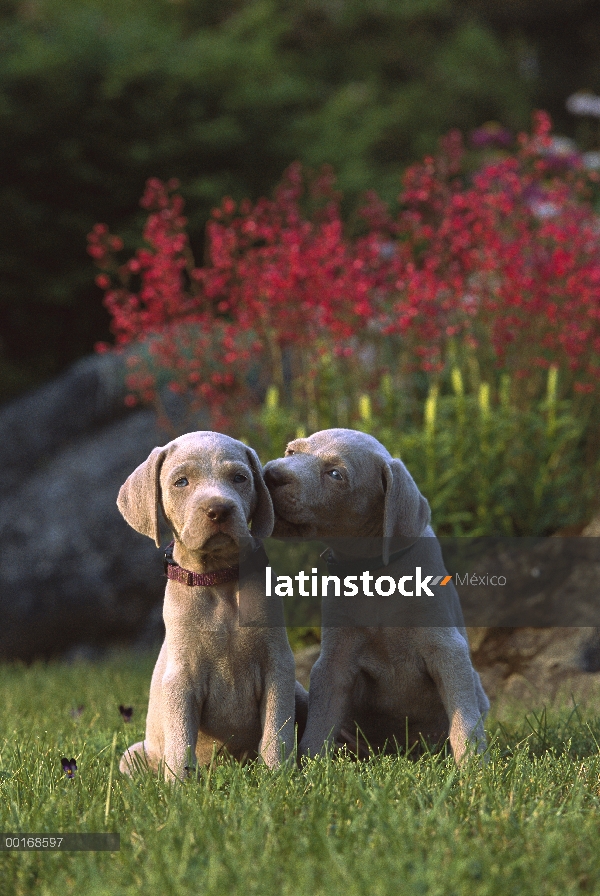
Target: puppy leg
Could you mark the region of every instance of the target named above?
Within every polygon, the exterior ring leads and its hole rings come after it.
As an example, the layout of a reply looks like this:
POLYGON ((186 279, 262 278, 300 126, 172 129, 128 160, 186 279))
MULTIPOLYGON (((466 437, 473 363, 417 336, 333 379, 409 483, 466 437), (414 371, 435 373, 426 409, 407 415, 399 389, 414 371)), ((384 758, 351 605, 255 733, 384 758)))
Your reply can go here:
POLYGON ((483 723, 483 715, 477 695, 468 644, 456 628, 431 628, 422 630, 423 642, 420 652, 426 664, 427 669, 437 686, 448 717, 450 743, 456 763, 460 763, 469 745, 474 745, 478 752, 483 752, 486 745, 483 723))
POLYGON ((162 681, 167 661, 166 645, 163 643, 151 680, 145 736, 144 740, 128 747, 121 759, 119 767, 122 774, 131 775, 145 767, 157 772, 159 762, 163 752, 162 697, 162 681))
POLYGON ((167 780, 186 777, 189 769, 195 767, 196 758, 195 753, 198 734, 200 711, 195 699, 193 684, 181 669, 165 673, 162 683, 162 715, 164 735, 164 775, 167 780))
POLYGON ((259 752, 266 765, 270 768, 276 768, 292 754, 294 746, 294 729, 296 684, 294 666, 284 666, 278 665, 268 670, 260 710, 263 735, 259 747, 259 752))
POLYGON ((333 658, 329 660, 321 656, 313 666, 308 697, 308 714, 305 731, 299 746, 299 756, 317 756, 327 743, 334 743, 339 734, 346 716, 352 689, 352 666, 345 662, 337 662, 333 658))
POLYGON ((490 703, 481 683, 480 677, 477 671, 473 667, 473 674, 475 689, 479 711, 483 720, 485 719, 490 707, 490 703))
POLYGON ((134 744, 127 748, 120 761, 119 768, 120 772, 131 777, 134 774, 145 767, 151 767, 146 751, 145 740, 134 744))
MULTIPOLYGON (((474 667, 472 667, 473 677, 479 711, 483 719, 487 716, 490 706, 489 700, 484 690, 478 673, 474 667)), ((458 630, 463 637, 465 641, 469 644, 468 632, 464 626, 459 626, 458 630)))

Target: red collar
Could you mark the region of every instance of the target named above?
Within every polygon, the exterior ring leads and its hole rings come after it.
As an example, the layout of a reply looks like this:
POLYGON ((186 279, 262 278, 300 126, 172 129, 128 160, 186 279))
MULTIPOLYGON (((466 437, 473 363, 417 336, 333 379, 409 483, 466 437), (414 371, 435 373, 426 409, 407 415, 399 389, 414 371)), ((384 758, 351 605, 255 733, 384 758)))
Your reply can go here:
POLYGON ((237 580, 239 577, 239 566, 237 565, 205 573, 199 573, 188 570, 181 567, 174 561, 173 554, 174 542, 171 542, 168 546, 165 551, 164 567, 167 577, 172 580, 177 581, 188 586, 211 586, 218 585, 237 580))

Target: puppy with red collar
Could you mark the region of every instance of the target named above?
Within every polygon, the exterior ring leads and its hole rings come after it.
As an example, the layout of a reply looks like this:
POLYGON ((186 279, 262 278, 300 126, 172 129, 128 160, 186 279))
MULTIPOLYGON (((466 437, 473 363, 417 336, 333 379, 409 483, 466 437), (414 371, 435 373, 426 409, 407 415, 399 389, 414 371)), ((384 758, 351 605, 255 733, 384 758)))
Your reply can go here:
POLYGON ((123 517, 135 530, 159 542, 159 509, 173 532, 174 542, 166 564, 168 578, 163 611, 166 636, 152 676, 145 740, 130 746, 121 759, 120 770, 129 775, 141 761, 170 779, 184 777, 196 763, 207 764, 223 750, 240 761, 260 756, 269 767, 276 767, 293 752, 295 716, 300 723, 306 712, 307 694, 295 680, 294 660, 283 624, 273 626, 266 602, 264 569, 268 561, 259 539, 271 534, 274 519, 272 504, 256 453, 239 441, 212 431, 188 433, 153 451, 122 485, 117 502, 123 517), (239 626, 239 592, 238 569, 241 543, 253 552, 245 563, 257 573, 245 585, 263 626, 239 626))

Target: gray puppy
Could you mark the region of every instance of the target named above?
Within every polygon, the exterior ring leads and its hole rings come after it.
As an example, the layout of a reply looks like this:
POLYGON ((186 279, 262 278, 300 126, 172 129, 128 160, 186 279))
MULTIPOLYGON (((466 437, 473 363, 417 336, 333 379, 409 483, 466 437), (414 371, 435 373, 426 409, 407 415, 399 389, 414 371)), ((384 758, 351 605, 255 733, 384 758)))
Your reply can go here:
POLYGON ((121 771, 130 775, 140 759, 156 771, 163 765, 166 778, 183 777, 196 762, 207 765, 223 749, 240 761, 260 755, 269 767, 276 767, 294 748, 295 698, 300 716, 305 713, 307 694, 295 680, 294 660, 284 626, 240 627, 238 613, 239 596, 238 565, 241 540, 254 554, 246 562, 256 564, 256 576, 250 581, 248 599, 259 611, 265 606, 264 570, 267 560, 258 538, 270 535, 273 524, 272 502, 264 483, 260 461, 254 451, 235 439, 215 432, 203 431, 186 434, 155 450, 131 475, 120 489, 117 505, 130 526, 159 543, 159 507, 174 533, 174 544, 167 563, 168 575, 164 604, 165 639, 152 676, 145 740, 129 747, 120 762, 121 771))
MULTIPOLYGON (((336 625, 323 628, 321 652, 310 678, 308 720, 299 748, 300 755, 316 755, 327 742, 353 742, 351 732, 358 731, 372 749, 418 746, 422 739, 436 745, 448 737, 457 764, 471 743, 481 752, 486 746, 482 721, 490 706, 472 663, 458 595, 452 583, 437 589, 428 606, 435 625, 403 626, 336 625)), ((406 571, 406 549, 394 552, 395 545, 413 545, 425 567, 444 571, 440 547, 430 526, 430 507, 402 462, 393 458, 375 438, 355 430, 329 429, 289 443, 284 458, 271 461, 264 468, 265 481, 273 499, 275 514, 274 537, 300 536, 319 539, 332 547, 330 572, 362 566, 397 579, 406 571)))

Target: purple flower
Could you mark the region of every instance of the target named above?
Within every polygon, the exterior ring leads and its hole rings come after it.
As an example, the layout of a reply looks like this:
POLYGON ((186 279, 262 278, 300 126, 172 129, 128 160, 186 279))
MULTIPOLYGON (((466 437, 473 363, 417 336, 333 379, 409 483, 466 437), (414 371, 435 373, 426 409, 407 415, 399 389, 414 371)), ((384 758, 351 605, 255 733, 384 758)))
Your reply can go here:
POLYGON ((69 779, 73 779, 77 770, 77 766, 75 758, 68 759, 63 757, 61 760, 62 767, 64 772, 69 779))
POLYGON ((132 717, 133 711, 133 707, 127 707, 123 705, 119 705, 119 711, 124 721, 128 723, 130 722, 132 717))

